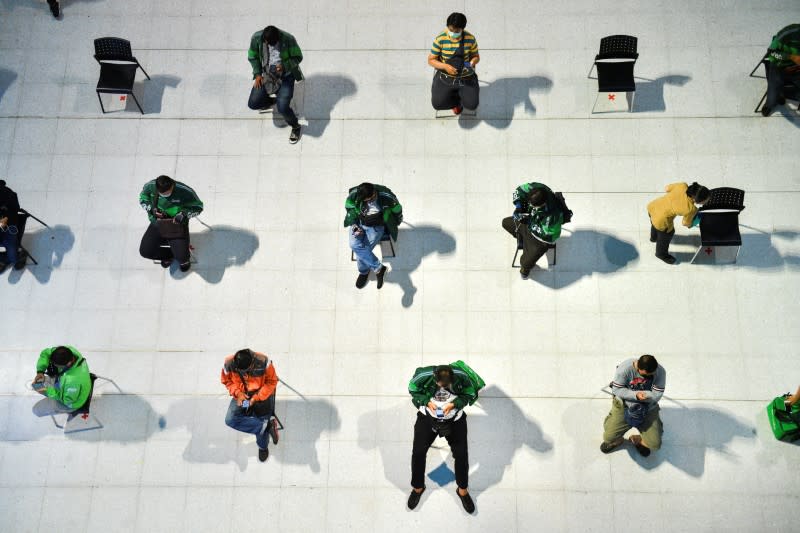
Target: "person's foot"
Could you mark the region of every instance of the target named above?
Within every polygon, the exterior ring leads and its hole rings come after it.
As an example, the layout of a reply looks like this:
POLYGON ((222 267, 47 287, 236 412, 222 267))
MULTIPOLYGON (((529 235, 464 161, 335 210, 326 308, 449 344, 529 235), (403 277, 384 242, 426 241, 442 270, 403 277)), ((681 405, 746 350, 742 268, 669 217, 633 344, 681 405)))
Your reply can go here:
POLYGON ((302 126, 298 125, 294 127, 292 127, 292 128, 289 139, 290 144, 295 144, 300 140, 301 132, 301 127, 302 126))
POLYGON ((530 276, 530 271, 527 271, 521 268, 520 267, 520 271, 519 271, 521 279, 524 280, 528 280, 530 276))
POLYGON ((24 269, 27 263, 27 255, 21 255, 19 259, 14 264, 14 270, 20 270, 24 269))
POLYGON ((278 427, 277 419, 273 417, 268 423, 268 431, 272 439, 273 444, 277 445, 279 440, 278 427))
POLYGON ((384 281, 384 276, 388 268, 384 265, 382 265, 380 270, 376 273, 377 283, 377 288, 380 289, 382 288, 384 281))
POLYGON ((784 96, 780 96, 777 102, 778 105, 785 105, 786 101, 786 99, 784 96))
POLYGON ((364 274, 360 273, 359 274, 355 283, 356 288, 361 289, 365 287, 367 283, 369 276, 368 272, 364 274))
POLYGON ((642 437, 639 435, 632 435, 629 440, 635 447, 640 454, 644 457, 648 457, 652 451, 642 443, 642 437))
POLYGON ((457 106, 452 108, 452 112, 456 115, 460 115, 462 113, 463 109, 463 107, 461 106, 457 106))
POLYGON ((666 263, 671 265, 675 263, 676 262, 676 258, 669 254, 665 254, 667 255, 656 255, 656 257, 660 259, 666 263))
POLYGON ((191 262, 188 262, 180 264, 180 271, 182 272, 186 272, 190 270, 191 266, 191 262))
POLYGON ((623 441, 623 439, 618 439, 617 441, 609 442, 601 442, 600 449, 602 453, 607 454, 617 448, 623 441))
POLYGON ((165 269, 170 267, 172 262, 172 259, 162 259, 160 263, 163 268, 165 268, 165 269))
POLYGON ((457 487, 457 493, 466 512, 470 514, 474 513, 475 507, 474 503, 468 492, 465 492, 463 495, 457 487))
POLYGON ((416 489, 412 490, 409 496, 407 504, 408 508, 411 510, 415 509, 419 502, 422 494, 425 490, 424 486, 418 493, 416 489))
POLYGON ((767 107, 766 105, 762 107, 761 112, 762 116, 766 117, 770 116, 773 110, 771 107, 767 107))
POLYGON ((268 449, 260 449, 259 447, 258 457, 260 462, 264 462, 268 459, 269 453, 268 449))

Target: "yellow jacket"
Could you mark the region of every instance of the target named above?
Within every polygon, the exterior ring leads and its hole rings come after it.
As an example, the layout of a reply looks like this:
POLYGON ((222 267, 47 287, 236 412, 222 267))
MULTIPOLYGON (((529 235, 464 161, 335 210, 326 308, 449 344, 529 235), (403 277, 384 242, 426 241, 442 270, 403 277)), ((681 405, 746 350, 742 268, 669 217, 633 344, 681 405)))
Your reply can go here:
POLYGON ((697 208, 692 199, 687 196, 686 192, 688 188, 688 184, 684 183, 674 183, 669 185, 665 189, 667 194, 650 202, 647 206, 647 211, 650 216, 652 225, 659 231, 668 232, 673 232, 674 228, 673 219, 677 216, 683 216, 682 224, 687 227, 691 227, 692 221, 697 212, 697 208))

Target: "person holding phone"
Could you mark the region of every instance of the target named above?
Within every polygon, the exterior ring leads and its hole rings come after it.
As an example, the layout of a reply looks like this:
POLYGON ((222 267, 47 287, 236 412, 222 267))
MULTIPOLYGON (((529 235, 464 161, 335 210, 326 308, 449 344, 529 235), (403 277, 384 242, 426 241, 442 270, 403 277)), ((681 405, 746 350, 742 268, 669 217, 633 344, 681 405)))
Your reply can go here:
POLYGON ((463 109, 476 110, 479 104, 479 83, 475 70, 480 58, 476 37, 465 30, 467 19, 463 13, 453 12, 448 16, 445 29, 435 37, 428 58, 428 64, 435 69, 431 92, 432 107, 437 110, 452 109, 454 114, 459 115, 463 109))
POLYGON ((35 405, 33 411, 38 416, 48 416, 52 414, 72 412, 82 407, 91 395, 92 384, 88 365, 85 359, 78 350, 70 346, 57 346, 42 350, 36 364, 36 374, 32 382, 32 389, 46 397, 35 405))
POLYGON ((4 272, 9 265, 14 265, 14 269, 17 270, 24 268, 26 259, 23 254, 19 254, 19 239, 18 235, 19 213, 20 208, 17 195, 13 190, 6 186, 6 182, 0 179, 0 246, 5 247, 5 260, 0 259, 0 273, 4 272))
POLYGON ((767 96, 761 111, 762 115, 766 117, 772 113, 777 105, 785 104, 786 98, 784 87, 788 84, 795 85, 795 93, 800 92, 800 24, 795 23, 783 28, 774 36, 768 49, 766 70, 767 76, 767 96))

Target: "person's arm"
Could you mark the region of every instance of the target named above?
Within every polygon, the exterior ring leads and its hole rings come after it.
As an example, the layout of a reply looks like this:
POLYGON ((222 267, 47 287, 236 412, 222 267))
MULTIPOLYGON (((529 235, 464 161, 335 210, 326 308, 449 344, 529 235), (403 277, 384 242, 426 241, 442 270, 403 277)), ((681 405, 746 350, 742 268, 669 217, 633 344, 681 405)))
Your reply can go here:
POLYGON ((252 36, 248 52, 248 60, 251 65, 253 78, 254 79, 261 76, 262 71, 261 56, 261 33, 257 32, 252 36))
POLYGON ((646 393, 647 398, 646 401, 650 403, 657 403, 662 397, 665 391, 666 379, 666 371, 660 366, 653 381, 651 391, 646 393))
POLYGON ((343 226, 345 227, 349 227, 358 222, 359 214, 359 209, 356 202, 355 197, 355 193, 351 193, 346 199, 345 204, 346 215, 344 219, 343 226))
POLYGON ((246 396, 243 384, 240 380, 234 379, 234 373, 227 369, 227 361, 221 372, 221 382, 226 388, 231 396, 241 401, 242 398, 246 396))
POLYGON ((155 189, 154 182, 147 182, 144 186, 139 196, 139 202, 141 206, 146 212, 151 223, 155 221, 157 217, 153 211, 154 204, 153 199, 153 194, 156 194, 155 189))
POLYGON ((427 405, 433 396, 427 385, 428 381, 433 378, 431 369, 421 367, 416 369, 415 373, 408 385, 408 389, 409 393, 412 397, 412 402, 415 407, 419 408, 427 405))
POLYGON ((278 383, 278 378, 275 371, 274 366, 270 363, 266 370, 263 382, 257 393, 250 398, 251 403, 267 400, 275 391, 278 383))
POLYGON ((473 70, 477 64, 480 60, 479 50, 477 43, 477 39, 473 36, 474 41, 471 46, 467 54, 468 62, 473 66, 473 70))
POLYGON ((284 49, 287 51, 282 55, 281 62, 282 62, 284 71, 291 72, 297 68, 299 64, 303 59, 303 54, 295 38, 290 34, 283 32, 284 40, 284 49))
POLYGON ((455 408, 459 410, 463 409, 468 405, 477 400, 477 392, 471 382, 468 378, 462 378, 462 387, 456 398, 452 402, 455 408))
POLYGON ((176 191, 180 190, 181 194, 180 211, 175 217, 175 222, 182 222, 187 218, 192 218, 198 216, 203 210, 203 203, 193 189, 181 183, 180 184, 176 183, 176 191))
POLYGON ((616 370, 614 378, 611 384, 612 394, 621 399, 631 401, 638 401, 636 395, 636 391, 631 390, 626 386, 629 380, 628 373, 628 369, 622 368, 625 365, 620 365, 616 370))
POLYGON ((563 213, 559 212, 549 214, 542 219, 540 223, 539 228, 543 236, 547 237, 553 242, 560 237, 561 227, 563 220, 563 213))

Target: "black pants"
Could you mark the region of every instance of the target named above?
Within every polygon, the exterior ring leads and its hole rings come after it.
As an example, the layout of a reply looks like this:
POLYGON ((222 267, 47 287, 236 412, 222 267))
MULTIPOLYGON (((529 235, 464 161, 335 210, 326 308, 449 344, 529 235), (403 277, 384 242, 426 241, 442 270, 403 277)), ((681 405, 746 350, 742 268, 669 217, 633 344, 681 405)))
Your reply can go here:
POLYGON ((440 76, 440 72, 437 71, 434 75, 432 86, 432 96, 431 100, 433 108, 437 110, 444 110, 459 106, 469 110, 476 110, 479 104, 479 87, 477 74, 466 78, 455 80, 455 84, 450 81, 443 81, 440 76))
MULTIPOLYGON (((424 479, 426 466, 426 456, 428 450, 438 435, 432 428, 430 417, 418 412, 414 430, 414 436, 411 465, 412 471, 411 487, 418 489, 425 487, 424 479)), ((452 422, 452 429, 450 434, 446 437, 455 461, 455 473, 457 486, 462 489, 468 489, 468 453, 466 413, 462 413, 461 417, 458 421, 452 422)))
POLYGON ((651 223, 650 240, 656 242, 656 256, 660 258, 666 257, 669 253, 668 251, 669 245, 675 233, 674 231, 668 232, 657 230, 651 223))
POLYGON ((775 67, 770 63, 767 67, 767 82, 768 84, 766 100, 764 106, 771 109, 775 107, 782 96, 786 97, 795 98, 798 89, 800 91, 800 71, 789 72, 785 69, 775 67), (784 94, 784 87, 787 83, 791 83, 798 87, 793 94, 784 94))
POLYGON ((542 256, 546 253, 549 248, 547 244, 534 237, 525 223, 516 221, 511 217, 505 217, 502 222, 502 227, 516 238, 519 232, 522 238, 523 252, 520 258, 521 272, 528 273, 542 256))
POLYGON ((183 237, 169 240, 162 238, 156 224, 150 224, 143 236, 140 245, 140 255, 145 258, 155 260, 170 260, 174 258, 181 264, 189 263, 190 259, 189 244, 190 244, 188 226, 186 225, 183 237), (168 244, 170 248, 162 248, 163 244, 168 244))

